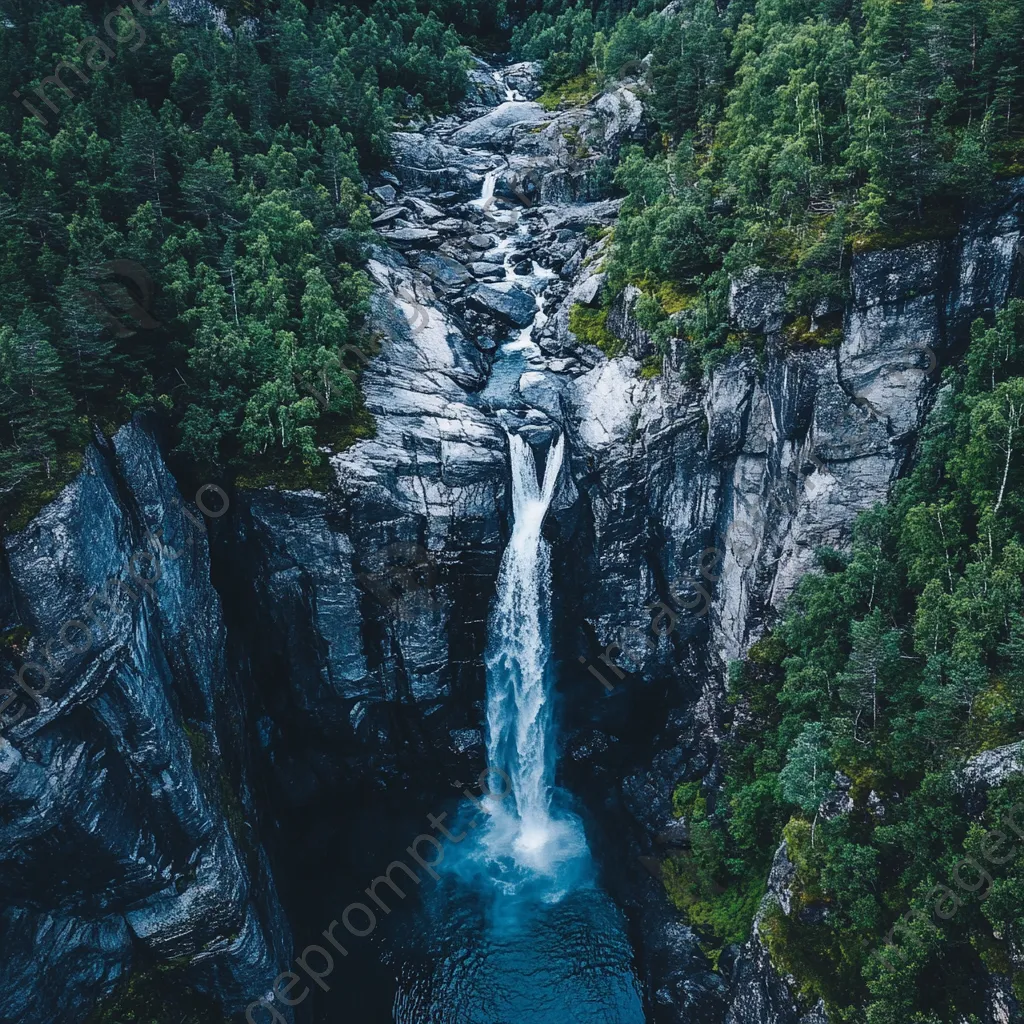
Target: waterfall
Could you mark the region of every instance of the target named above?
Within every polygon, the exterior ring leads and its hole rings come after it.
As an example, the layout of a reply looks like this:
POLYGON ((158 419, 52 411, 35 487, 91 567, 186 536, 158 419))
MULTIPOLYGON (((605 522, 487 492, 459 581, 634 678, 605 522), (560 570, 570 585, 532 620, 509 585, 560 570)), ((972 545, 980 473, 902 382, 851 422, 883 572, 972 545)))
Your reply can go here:
POLYGON ((487 678, 487 742, 489 763, 504 770, 511 781, 511 794, 494 834, 503 856, 510 852, 519 866, 544 871, 579 851, 574 829, 568 815, 553 813, 554 761, 550 627, 551 605, 550 548, 540 532, 553 495, 563 460, 564 439, 561 435, 549 450, 542 482, 538 482, 535 460, 530 444, 516 434, 509 437, 512 479, 513 531, 501 562, 495 599, 490 618, 490 638, 486 656, 487 678))
POLYGON ((520 95, 518 91, 509 86, 500 70, 491 75, 499 87, 505 90, 505 102, 523 102, 525 98, 520 95))
POLYGON ((486 172, 481 188, 481 194, 479 198, 471 201, 471 205, 475 206, 487 212, 493 204, 496 183, 500 173, 500 168, 486 172))

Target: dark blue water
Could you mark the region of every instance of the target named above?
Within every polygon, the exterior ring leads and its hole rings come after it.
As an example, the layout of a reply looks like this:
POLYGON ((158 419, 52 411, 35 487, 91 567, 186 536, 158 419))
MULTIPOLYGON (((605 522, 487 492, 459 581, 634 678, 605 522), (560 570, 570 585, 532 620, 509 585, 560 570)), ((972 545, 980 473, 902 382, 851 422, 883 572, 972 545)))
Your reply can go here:
MULTIPOLYGON (((379 914, 376 930, 364 940, 348 938, 349 957, 337 959, 326 993, 313 988, 314 1024, 641 1024, 645 1021, 634 959, 623 915, 603 889, 586 841, 573 843, 577 852, 552 874, 538 876, 494 857, 496 835, 484 824, 470 830, 468 820, 482 818, 470 801, 436 800, 418 807, 407 794, 395 794, 346 815, 347 836, 326 847, 314 881, 320 899, 294 934, 297 952, 310 943, 324 943, 319 933, 353 901, 366 901, 365 887, 397 858, 415 867, 404 849, 420 832, 429 832, 425 812, 438 813, 453 835, 467 834, 457 846, 446 841, 436 880, 420 869, 420 885, 402 883, 406 899, 390 899, 391 914, 379 914)), ((556 792, 554 815, 576 829, 581 821, 565 803, 565 793, 556 792)))
POLYGON ((621 912, 597 886, 580 886, 551 904, 528 891, 512 894, 467 889, 450 877, 437 886, 417 924, 418 942, 400 953, 399 990, 395 1001, 394 1022, 401 1024, 643 1024, 644 1017, 621 912))

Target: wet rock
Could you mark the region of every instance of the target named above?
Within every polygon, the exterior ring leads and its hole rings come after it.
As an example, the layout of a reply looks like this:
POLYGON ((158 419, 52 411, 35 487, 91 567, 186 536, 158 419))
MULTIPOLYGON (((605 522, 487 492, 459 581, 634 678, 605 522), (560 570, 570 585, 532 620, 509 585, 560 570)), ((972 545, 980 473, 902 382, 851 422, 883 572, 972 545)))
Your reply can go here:
POLYGON ((569 757, 576 761, 591 761, 599 757, 608 751, 610 745, 607 736, 599 730, 588 730, 573 735, 566 744, 566 751, 569 757))
POLYGON ((383 238, 392 246, 401 250, 420 248, 431 248, 439 245, 442 237, 439 232, 431 229, 415 228, 402 228, 395 230, 381 233, 383 238))
POLYGON ((391 144, 394 154, 394 165, 399 176, 410 187, 425 187, 439 191, 454 191, 463 196, 477 195, 487 171, 491 169, 495 158, 466 152, 457 146, 450 145, 437 138, 414 132, 394 132, 391 136, 391 144))
POLYGON ((770 907, 777 906, 788 916, 792 908, 792 885, 797 870, 788 857, 785 842, 777 849, 769 876, 767 891, 756 916, 752 936, 742 947, 733 962, 730 977, 730 1001, 724 1024, 798 1024, 800 1017, 799 1009, 788 986, 775 970, 759 932, 759 924, 770 907))
POLYGON ((409 262, 429 276, 436 282, 447 288, 456 288, 469 283, 473 280, 473 274, 463 264, 452 258, 439 253, 418 252, 409 254, 409 262))
POLYGON ((640 889, 639 928, 644 937, 645 956, 642 962, 648 988, 653 997, 654 1020, 661 1024, 681 1024, 694 1021, 718 1021, 722 1019, 727 991, 723 980, 713 972, 692 930, 683 922, 682 917, 666 900, 660 881, 651 878, 640 889))
POLYGON ((458 729, 450 731, 452 749, 459 753, 464 754, 482 747, 483 743, 482 732, 478 729, 458 729))
POLYGON ((548 366, 551 371, 557 373, 566 373, 575 368, 579 365, 577 360, 573 358, 556 358, 549 361, 548 366))
POLYGON ((62 1023, 87 1019, 93 1008, 113 990, 126 974, 132 958, 131 934, 123 917, 115 914, 88 921, 72 915, 6 906, 0 913, 0 942, 4 955, 4 991, 0 998, 0 1012, 7 1021, 62 1023))
POLYGON ((685 818, 674 818, 667 821, 661 829, 654 837, 654 841, 657 846, 672 848, 685 848, 689 847, 690 833, 689 827, 685 818))
POLYGON ((549 374, 536 371, 527 371, 521 375, 518 387, 524 401, 528 404, 542 411, 558 423, 562 419, 561 397, 564 385, 549 374))
POLYGON ((493 236, 480 233, 469 235, 467 242, 471 247, 482 250, 488 250, 494 247, 496 242, 493 236))
POLYGON ((500 264, 491 263, 490 262, 473 262, 468 265, 470 271, 475 277, 485 280, 502 280, 506 275, 504 267, 500 264))
POLYGON ((530 294, 516 287, 503 290, 487 285, 479 285, 467 290, 467 300, 474 307, 499 319, 519 327, 525 327, 533 321, 537 311, 536 302, 530 294))
POLYGON ((540 105, 530 102, 505 102, 500 106, 465 125, 452 134, 451 140, 455 145, 469 149, 486 147, 501 150, 509 149, 518 133, 538 125, 548 123, 552 118, 540 105))
POLYGON ((469 88, 467 92, 467 98, 470 102, 479 106, 494 107, 505 101, 505 90, 495 79, 495 75, 487 68, 473 68, 468 72, 469 82, 469 88))
POLYGON ((540 81, 542 67, 539 62, 520 62, 506 67, 502 72, 502 79, 508 87, 514 90, 526 100, 535 99, 543 90, 540 81))

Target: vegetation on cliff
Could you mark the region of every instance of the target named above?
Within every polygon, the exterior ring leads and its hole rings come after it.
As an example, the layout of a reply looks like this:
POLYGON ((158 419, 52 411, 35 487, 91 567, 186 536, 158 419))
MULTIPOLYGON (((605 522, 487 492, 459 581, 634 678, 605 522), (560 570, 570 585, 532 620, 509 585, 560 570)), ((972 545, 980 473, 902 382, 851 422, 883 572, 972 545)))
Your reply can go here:
POLYGON ((449 21, 482 24, 472 4, 379 0, 366 8, 289 0, 257 9, 232 4, 226 26, 181 24, 168 16, 167 4, 139 2, 136 6, 10 2, 0 37, 0 81, 9 100, 0 114, 0 482, 6 508, 27 494, 47 498, 79 465, 78 455, 95 424, 113 428, 139 407, 164 411, 178 452, 197 472, 259 462, 314 467, 323 459, 317 447, 361 423, 355 375, 372 343, 363 327, 370 282, 359 266, 371 223, 360 172, 388 159, 388 133, 396 118, 418 111, 448 109, 465 91, 467 55, 449 21))
POLYGON ((610 273, 611 293, 629 281, 651 288, 664 280, 699 289, 701 298, 682 316, 682 332, 691 343, 694 370, 719 357, 730 345, 725 304, 727 276, 753 265, 789 274, 788 304, 794 320, 844 300, 850 250, 889 245, 951 231, 966 203, 984 198, 998 175, 1024 173, 1024 73, 1019 56, 1024 27, 1022 0, 770 0, 676 0, 661 13, 643 2, 622 16, 619 4, 546 3, 512 34, 516 54, 543 61, 549 87, 583 74, 598 82, 638 80, 658 129, 649 147, 625 152, 614 180, 627 195, 616 230, 610 273))
POLYGON ((956 773, 972 755, 1018 740, 1024 727, 1024 342, 1024 302, 1013 301, 990 328, 977 322, 962 372, 949 371, 911 476, 899 484, 890 503, 860 516, 851 553, 819 552, 820 571, 803 578, 775 631, 754 645, 733 673, 734 722, 725 748, 726 786, 712 797, 691 784, 679 792, 680 810, 692 821, 693 849, 672 867, 678 898, 720 943, 743 936, 757 902, 736 895, 758 892, 782 838, 796 867, 792 913, 771 912, 762 927, 777 966, 795 975, 808 998, 824 998, 835 1020, 888 1024, 968 1019, 980 1006, 985 971, 1012 976, 1019 998, 1024 986, 1015 951, 1022 941, 1024 877, 1009 809, 1024 793, 1020 777, 991 788, 957 786, 956 773))
POLYGON ((584 98, 619 79, 639 80, 657 130, 649 147, 625 152, 614 180, 626 196, 609 263, 611 291, 632 280, 652 294, 666 284, 693 297, 678 316, 655 325, 662 347, 675 330, 687 336, 693 369, 744 343, 726 330, 727 275, 754 263, 790 274, 788 300, 796 323, 844 297, 850 249, 948 229, 964 203, 984 195, 997 174, 1021 170, 1024 78, 1018 62, 1024 0, 731 0, 677 0, 662 13, 656 3, 383 0, 362 4, 229 1, 224 24, 175 22, 162 2, 117 8, 99 0, 68 5, 11 0, 0 36, 0 72, 9 101, 0 115, 0 276, 0 495, 7 510, 23 495, 49 496, 71 472, 94 425, 113 427, 138 407, 164 412, 178 453, 197 472, 238 466, 258 475, 286 463, 306 474, 324 461, 320 448, 366 430, 354 379, 372 343, 364 327, 369 284, 360 267, 370 224, 361 173, 387 161, 389 130, 416 112, 446 112, 465 90, 468 54, 460 38, 510 44, 514 56, 541 60, 552 103, 584 98))

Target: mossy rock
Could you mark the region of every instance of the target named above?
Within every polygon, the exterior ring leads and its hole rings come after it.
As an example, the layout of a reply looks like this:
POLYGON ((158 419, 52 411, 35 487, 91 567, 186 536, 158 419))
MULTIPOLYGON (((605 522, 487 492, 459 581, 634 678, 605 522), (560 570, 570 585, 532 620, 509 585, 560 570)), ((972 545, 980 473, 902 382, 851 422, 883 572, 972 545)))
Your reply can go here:
POLYGON ((591 70, 558 85, 551 85, 537 98, 537 102, 546 110, 553 111, 569 107, 576 107, 585 105, 599 93, 596 78, 591 70))
POLYGON ((113 995, 96 1007, 86 1024, 229 1024, 229 1020, 212 997, 196 992, 187 982, 188 957, 184 957, 170 963, 152 965, 142 969, 137 968, 128 975, 113 995))
POLYGON ((624 349, 623 342, 607 329, 608 309, 593 309, 576 302, 570 310, 569 321, 569 329, 581 343, 596 346, 610 358, 620 355, 624 349))
POLYGON ((5 518, 5 528, 10 534, 23 530, 44 507, 57 498, 66 486, 73 481, 82 469, 84 458, 82 450, 61 453, 54 461, 49 478, 40 473, 25 480, 19 485, 14 493, 17 502, 7 511, 5 518))
POLYGON ((783 336, 790 347, 823 347, 836 346, 842 341, 843 335, 841 328, 826 329, 813 327, 810 317, 805 316, 797 318, 783 328, 783 336))

